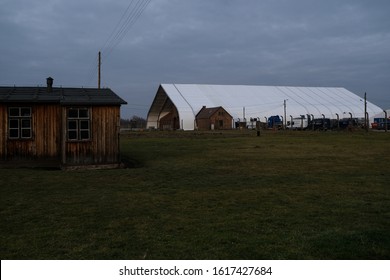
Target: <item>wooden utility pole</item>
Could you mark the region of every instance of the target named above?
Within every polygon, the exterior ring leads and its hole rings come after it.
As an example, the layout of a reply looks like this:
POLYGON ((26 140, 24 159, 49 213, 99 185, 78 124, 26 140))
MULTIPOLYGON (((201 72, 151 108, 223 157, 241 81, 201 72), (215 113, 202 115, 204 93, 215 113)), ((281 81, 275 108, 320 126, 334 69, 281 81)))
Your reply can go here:
POLYGON ((99 50, 98 57, 98 89, 102 88, 101 87, 101 53, 99 50))

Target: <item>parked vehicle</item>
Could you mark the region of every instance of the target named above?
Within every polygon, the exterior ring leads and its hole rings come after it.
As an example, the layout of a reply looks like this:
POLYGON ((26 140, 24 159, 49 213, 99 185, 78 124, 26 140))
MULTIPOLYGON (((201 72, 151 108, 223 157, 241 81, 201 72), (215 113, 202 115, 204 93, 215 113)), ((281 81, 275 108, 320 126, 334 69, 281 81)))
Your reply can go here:
POLYGON ((338 127, 337 122, 337 120, 326 118, 317 118, 319 119, 314 119, 310 121, 307 127, 307 129, 318 130, 324 130, 335 129, 338 127))
POLYGON ((306 129, 309 123, 308 119, 304 116, 303 116, 299 118, 293 118, 292 120, 288 121, 287 120, 287 125, 286 127, 287 129, 300 130, 306 129))
POLYGON ((359 120, 355 118, 344 118, 339 121, 339 128, 341 129, 345 129, 353 127, 357 127, 359 124, 359 120))
POLYGON ((281 118, 279 117, 281 116, 275 115, 277 116, 272 116, 268 118, 268 128, 279 129, 283 128, 283 123, 281 118))
POLYGON ((390 118, 387 119, 383 118, 374 118, 374 123, 370 124, 372 125, 372 129, 383 130, 385 130, 386 128, 386 123, 387 125, 387 129, 389 129, 390 129, 390 118))

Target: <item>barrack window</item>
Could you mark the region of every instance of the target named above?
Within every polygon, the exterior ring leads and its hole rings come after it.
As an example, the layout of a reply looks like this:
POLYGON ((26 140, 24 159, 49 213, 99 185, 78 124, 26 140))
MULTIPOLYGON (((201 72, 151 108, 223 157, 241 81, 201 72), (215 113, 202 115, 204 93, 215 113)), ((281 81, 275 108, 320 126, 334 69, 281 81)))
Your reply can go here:
POLYGON ((9 139, 32 139, 32 118, 31 107, 10 107, 8 113, 8 119, 9 121, 8 130, 9 139))
POLYGON ((90 110, 87 108, 69 108, 67 112, 67 137, 69 141, 86 141, 91 139, 90 118, 90 110))

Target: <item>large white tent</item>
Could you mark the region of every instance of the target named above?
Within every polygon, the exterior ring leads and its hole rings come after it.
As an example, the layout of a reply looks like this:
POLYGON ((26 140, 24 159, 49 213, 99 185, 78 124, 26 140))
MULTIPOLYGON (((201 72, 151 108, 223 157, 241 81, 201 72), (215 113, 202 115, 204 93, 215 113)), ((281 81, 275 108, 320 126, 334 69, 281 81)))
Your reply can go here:
MULTIPOLYGON (((360 97, 344 88, 326 87, 299 87, 232 85, 178 84, 161 84, 148 113, 147 122, 148 127, 159 128, 159 120, 170 113, 173 109, 177 110, 180 128, 184 130, 194 130, 196 114, 200 111, 203 106, 210 107, 217 107, 221 106, 231 114, 235 120, 248 120, 252 118, 259 118, 262 122, 266 118, 276 115, 296 118, 305 115, 310 115, 316 118, 342 119, 347 118, 364 118, 365 106, 364 97, 360 97)), ((374 116, 382 112, 381 108, 367 101, 367 111, 371 123, 374 116)))
POLYGON ((386 109, 388 110, 384 110, 380 113, 373 116, 373 118, 386 118, 386 117, 390 119, 390 109, 386 109))

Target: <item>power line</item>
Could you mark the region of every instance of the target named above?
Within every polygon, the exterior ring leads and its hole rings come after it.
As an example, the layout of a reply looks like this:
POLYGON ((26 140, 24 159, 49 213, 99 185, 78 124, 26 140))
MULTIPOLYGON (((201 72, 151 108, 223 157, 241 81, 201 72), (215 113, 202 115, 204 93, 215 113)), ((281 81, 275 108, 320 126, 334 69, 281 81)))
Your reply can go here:
POLYGON ((114 49, 123 39, 128 32, 129 29, 135 24, 151 1, 152 0, 148 0, 144 1, 139 1, 133 11, 135 11, 133 13, 129 14, 129 15, 126 21, 122 27, 117 33, 112 43, 106 51, 106 57, 107 57, 111 54, 114 49))
MULTIPOLYGON (((125 11, 118 22, 103 46, 102 51, 105 61, 117 46, 124 38, 130 29, 137 21, 141 16, 146 8, 150 4, 151 0, 131 0, 125 11)), ((95 79, 98 67, 97 60, 99 59, 95 58, 93 66, 89 68, 88 80, 88 84, 91 84, 95 79)))
POLYGON ((121 17, 117 24, 110 35, 107 39, 102 49, 103 50, 105 50, 109 42, 113 39, 114 35, 115 33, 116 35, 116 30, 118 30, 120 25, 122 22, 125 16, 132 5, 134 1, 135 0, 132 0, 129 4, 125 11, 121 17))
POLYGON ((105 53, 105 57, 109 56, 117 45, 121 42, 130 29, 135 24, 151 1, 152 0, 139 0, 135 2, 130 12, 128 12, 134 1, 134 0, 130 4, 128 8, 125 12, 120 21, 122 21, 122 24, 120 28, 116 28, 116 33, 114 30, 110 37, 112 37, 107 44, 107 48, 103 49, 103 53, 105 53), (126 19, 124 21, 123 19, 127 13, 126 19))

